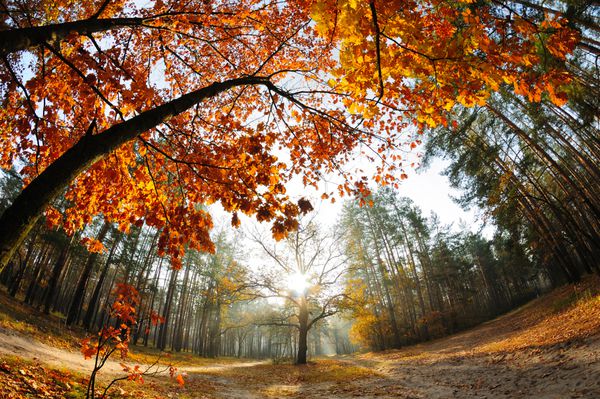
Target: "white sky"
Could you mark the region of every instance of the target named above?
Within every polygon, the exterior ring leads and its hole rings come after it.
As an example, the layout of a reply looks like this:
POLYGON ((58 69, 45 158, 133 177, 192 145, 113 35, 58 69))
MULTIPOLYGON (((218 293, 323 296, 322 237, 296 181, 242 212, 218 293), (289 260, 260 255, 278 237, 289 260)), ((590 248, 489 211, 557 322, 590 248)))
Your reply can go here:
POLYGON ((466 223, 468 227, 480 227, 476 213, 472 210, 466 211, 453 201, 452 197, 460 197, 461 191, 451 188, 447 177, 441 174, 448 163, 440 159, 436 159, 428 169, 420 171, 410 170, 407 171, 409 178, 403 181, 399 190, 400 195, 411 198, 422 211, 424 215, 428 217, 431 212, 436 212, 443 224, 449 224, 453 223, 457 226, 462 221, 466 223))
MULTIPOLYGON (((442 174, 448 162, 436 158, 427 170, 417 170, 407 167, 406 172, 409 177, 401 182, 398 192, 401 196, 410 198, 421 209, 424 216, 429 217, 431 212, 435 212, 444 225, 453 224, 453 230, 458 231, 461 224, 466 225, 469 230, 478 231, 482 226, 481 218, 475 210, 464 210, 453 201, 452 197, 460 197, 461 191, 451 188, 447 177, 442 174)), ((317 220, 321 220, 323 224, 332 225, 336 221, 340 214, 343 201, 338 201, 334 204, 325 201, 319 204, 313 204, 318 212, 317 220)), ((491 231, 487 227, 483 232, 487 236, 491 231)))
MULTIPOLYGON (((427 170, 416 170, 412 168, 407 168, 408 179, 402 181, 398 191, 400 195, 410 198, 421 209, 424 216, 428 217, 434 211, 444 225, 453 224, 453 231, 459 231, 465 227, 472 231, 479 231, 483 224, 482 219, 476 210, 464 210, 453 201, 452 197, 460 197, 460 191, 451 188, 447 177, 441 174, 448 163, 440 159, 435 159, 427 170)), ((325 228, 333 225, 339 218, 345 198, 336 198, 336 203, 332 204, 328 201, 314 200, 321 195, 312 188, 305 188, 299 183, 292 183, 287 186, 289 194, 294 200, 304 196, 310 199, 317 212, 316 220, 325 228)), ((211 210, 216 219, 230 220, 230 215, 226 214, 219 206, 211 206, 211 210)), ((242 215, 242 227, 246 227, 255 221, 242 215)), ((487 227, 482 232, 489 239, 493 233, 493 228, 487 227)))

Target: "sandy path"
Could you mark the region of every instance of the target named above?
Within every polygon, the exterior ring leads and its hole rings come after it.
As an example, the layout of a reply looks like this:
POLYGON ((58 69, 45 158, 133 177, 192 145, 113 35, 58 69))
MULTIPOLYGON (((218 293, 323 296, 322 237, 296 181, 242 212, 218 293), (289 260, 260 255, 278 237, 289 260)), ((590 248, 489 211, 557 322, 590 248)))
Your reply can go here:
MULTIPOLYGON (((80 352, 52 347, 34 339, 15 332, 0 328, 0 358, 4 355, 15 356, 39 362, 57 368, 89 374, 93 367, 93 361, 84 359, 80 352)), ((264 362, 248 362, 241 361, 237 363, 218 364, 205 366, 180 366, 177 371, 186 373, 186 379, 191 382, 197 379, 208 381, 218 387, 218 397, 237 399, 246 399, 260 398, 245 388, 238 385, 230 379, 218 376, 219 372, 230 369, 252 367, 264 362)), ((124 375, 118 360, 109 360, 101 370, 100 378, 111 378, 124 375)), ((199 394, 199 398, 204 396, 199 394)))
POLYGON ((337 359, 350 364, 366 367, 379 373, 379 377, 339 383, 301 384, 295 387, 296 396, 290 397, 322 399, 328 398, 345 399, 360 397, 364 399, 385 398, 424 399, 513 399, 517 398, 560 399, 575 398, 600 399, 600 336, 587 341, 552 348, 527 350, 501 355, 452 356, 442 359, 399 359, 392 353, 366 357, 356 356, 346 356, 337 359))
POLYGON ((594 399, 600 398, 600 339, 594 341, 545 350, 538 349, 502 355, 484 355, 469 357, 456 357, 437 361, 421 360, 397 360, 382 358, 366 360, 362 359, 347 360, 352 362, 371 367, 382 373, 387 378, 370 380, 361 384, 361 397, 380 397, 384 391, 386 397, 411 398, 447 398, 484 399, 532 398, 547 399, 579 398, 594 399))
MULTIPOLYGON (((93 361, 84 359, 81 353, 53 347, 47 345, 32 338, 4 329, 0 328, 0 354, 15 356, 40 362, 62 369, 66 369, 83 373, 90 373, 93 368, 93 361)), ((117 362, 109 361, 102 370, 103 374, 110 375, 122 373, 122 369, 117 362)))
POLYGON ((187 366, 179 368, 187 374, 186 378, 189 383, 193 384, 195 380, 207 380, 217 389, 215 394, 218 398, 237 399, 259 399, 262 397, 255 394, 249 389, 233 379, 218 374, 227 371, 234 369, 251 368, 265 363, 265 361, 257 361, 253 362, 245 362, 221 364, 206 366, 187 366))
MULTIPOLYGON (((349 356, 337 358, 351 365, 366 367, 377 372, 380 376, 341 383, 330 382, 311 384, 300 382, 287 385, 276 385, 265 372, 264 362, 238 362, 210 365, 180 367, 192 387, 196 381, 209 384, 216 389, 210 396, 197 392, 190 392, 193 398, 220 398, 243 399, 265 398, 263 388, 271 386, 287 394, 273 397, 336 398, 436 398, 495 399, 524 398, 555 399, 574 398, 600 399, 600 336, 596 335, 583 340, 549 347, 537 347, 503 353, 487 354, 470 349, 511 335, 511 328, 501 331, 498 324, 484 324, 476 329, 437 341, 411 347, 405 350, 362 356, 349 356), (258 384, 248 384, 234 377, 236 369, 242 369, 256 380, 258 384)), ((84 360, 80 353, 52 347, 14 332, 0 329, 0 353, 36 360, 56 367, 89 373, 93 362, 84 360)), ((110 361, 102 371, 103 376, 123 375, 117 361, 110 361)))

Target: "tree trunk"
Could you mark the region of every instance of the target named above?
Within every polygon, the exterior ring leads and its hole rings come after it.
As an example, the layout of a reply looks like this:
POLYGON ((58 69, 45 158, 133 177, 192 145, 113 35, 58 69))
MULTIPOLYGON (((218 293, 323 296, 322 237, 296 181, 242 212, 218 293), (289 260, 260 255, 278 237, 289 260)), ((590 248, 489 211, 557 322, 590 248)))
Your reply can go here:
POLYGON ((34 296, 36 289, 39 284, 39 280, 41 272, 45 268, 47 263, 50 263, 52 256, 52 251, 49 244, 47 244, 46 249, 43 253, 42 256, 38 257, 36 266, 31 277, 30 283, 28 287, 24 301, 26 303, 33 305, 34 301, 34 296))
MULTIPOLYGON (((68 313, 66 324, 71 325, 78 321, 85 293, 86 286, 94 266, 98 257, 98 253, 90 253, 83 270, 74 293, 68 313)), ((103 241, 109 229, 110 225, 106 220, 97 235, 96 240, 103 241)))
POLYGON ((71 239, 65 246, 61 252, 53 268, 51 276, 48 282, 47 289, 45 295, 43 312, 46 314, 50 314, 50 309, 56 295, 56 290, 58 285, 58 281, 61 273, 66 263, 68 253, 73 241, 73 236, 71 239))
POLYGON ((180 297, 179 306, 176 322, 173 341, 172 347, 175 352, 180 352, 182 348, 182 344, 184 324, 184 313, 186 308, 187 302, 187 293, 188 289, 189 277, 191 266, 189 263, 186 266, 182 288, 182 292, 180 297))
POLYGON ((307 354, 308 346, 307 342, 308 330, 308 320, 309 316, 308 311, 308 305, 305 297, 303 295, 300 299, 299 314, 299 324, 298 347, 297 357, 296 364, 307 364, 307 354))
POLYGON ((110 252, 100 276, 97 281, 96 286, 88 304, 86 313, 83 322, 84 328, 89 332, 94 323, 96 314, 98 309, 98 304, 102 287, 107 275, 111 265, 114 253, 122 236, 120 233, 115 236, 113 243, 111 247, 110 252))
POLYGON ((117 28, 140 26, 144 23, 144 18, 114 18, 110 19, 87 19, 48 25, 23 28, 10 29, 0 32, 0 49, 4 55, 14 52, 31 49, 37 46, 47 44, 53 44, 65 39, 69 34, 74 33, 81 35, 88 35, 93 33, 106 31, 117 28))
POLYGON ((167 343, 168 330, 170 321, 171 309, 174 295, 176 288, 176 284, 177 280, 178 270, 172 270, 170 280, 164 311, 163 310, 164 323, 160 325, 160 330, 157 347, 161 350, 165 350, 167 343))
POLYGON ((18 270, 14 276, 11 281, 9 293, 12 297, 16 297, 20 287, 21 282, 25 274, 26 269, 29 262, 30 257, 32 256, 35 244, 39 230, 38 228, 31 239, 27 247, 26 255, 24 260, 20 260, 18 270))
MULTIPOLYGON (((158 291, 158 284, 160 276, 162 269, 162 263, 164 258, 161 258, 155 273, 154 282, 149 308, 149 312, 152 312, 154 310, 154 306, 156 295, 158 291)), ((147 347, 149 342, 150 333, 152 326, 150 322, 148 327, 144 333, 144 346, 147 347)))

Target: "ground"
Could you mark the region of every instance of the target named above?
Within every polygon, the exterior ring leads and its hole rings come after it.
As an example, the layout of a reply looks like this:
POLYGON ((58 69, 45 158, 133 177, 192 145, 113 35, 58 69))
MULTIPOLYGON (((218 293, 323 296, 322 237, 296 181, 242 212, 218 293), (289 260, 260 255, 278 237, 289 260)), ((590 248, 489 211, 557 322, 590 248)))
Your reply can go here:
MULTIPOLYGON (((228 359, 210 360, 179 354, 168 360, 177 364, 179 372, 184 374, 185 385, 181 386, 166 374, 146 378, 145 384, 123 383, 111 391, 111 397, 162 398, 458 398, 498 399, 503 398, 600 398, 600 280, 591 278, 579 285, 563 287, 516 310, 468 331, 434 341, 393 351, 316 359, 307 366, 280 365, 267 361, 228 359)), ((39 322, 41 316, 4 297, 0 301, 0 398, 42 397, 51 398, 84 398, 85 385, 91 366, 74 347, 80 338, 77 331, 66 330, 55 321, 39 322)), ((104 382, 123 374, 117 358, 102 370, 104 382)), ((132 360, 143 364, 155 356, 150 352, 134 348, 132 360)))

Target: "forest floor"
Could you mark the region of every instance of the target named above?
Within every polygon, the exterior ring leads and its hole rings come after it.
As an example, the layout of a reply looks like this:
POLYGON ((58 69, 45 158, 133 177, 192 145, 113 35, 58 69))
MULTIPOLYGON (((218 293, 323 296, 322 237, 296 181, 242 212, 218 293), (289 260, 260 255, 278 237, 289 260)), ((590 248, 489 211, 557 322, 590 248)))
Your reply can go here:
MULTIPOLYGON (((209 360, 178 353, 170 359, 184 376, 185 385, 181 386, 166 374, 146 378, 145 384, 123 383, 112 391, 111 397, 162 398, 230 398, 237 399, 268 398, 476 398, 480 399, 521 398, 600 398, 600 279, 591 278, 576 286, 565 286, 531 302, 520 308, 470 330, 437 340, 392 351, 317 359, 305 366, 281 365, 270 362, 233 359, 209 360)), ((0 399, 29 397, 62 398, 84 398, 86 378, 92 366, 77 350, 76 346, 81 337, 78 332, 64 329, 51 318, 43 318, 2 294, 0 298, 0 399)), ((122 374, 121 367, 116 360, 108 363, 102 371, 104 382, 122 374)), ((154 357, 150 351, 133 348, 132 361, 144 364, 154 357)))

